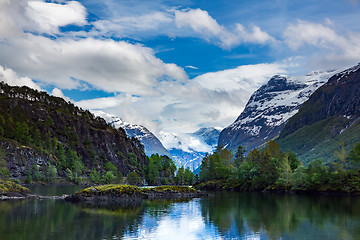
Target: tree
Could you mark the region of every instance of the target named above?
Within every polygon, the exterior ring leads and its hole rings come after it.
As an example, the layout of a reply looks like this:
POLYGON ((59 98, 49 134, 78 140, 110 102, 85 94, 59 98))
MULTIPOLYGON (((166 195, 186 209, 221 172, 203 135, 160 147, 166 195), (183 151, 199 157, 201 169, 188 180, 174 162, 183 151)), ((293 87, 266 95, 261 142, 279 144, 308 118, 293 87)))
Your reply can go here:
POLYGON ((359 164, 360 162, 360 142, 357 142, 354 146, 350 152, 349 157, 350 161, 354 162, 355 164, 359 164))
POLYGON ((271 140, 267 142, 263 151, 263 153, 265 153, 274 158, 281 159, 282 159, 283 155, 283 154, 280 148, 280 145, 273 140, 271 140))
POLYGON ((130 173, 127 178, 127 182, 132 185, 140 185, 141 183, 141 179, 138 174, 134 171, 130 173))
POLYGON ((4 179, 8 179, 10 176, 10 172, 8 168, 6 167, 7 163, 5 159, 5 154, 2 148, 0 148, 0 177, 4 179))
POLYGON ((103 176, 102 181, 107 184, 111 183, 112 182, 116 179, 116 177, 113 173, 112 171, 107 171, 105 175, 103 176))
POLYGON ((147 169, 147 180, 150 185, 157 185, 157 181, 159 176, 159 171, 158 167, 155 162, 156 160, 154 159, 158 156, 154 155, 152 155, 149 160, 149 163, 147 169))
POLYGON ((110 171, 114 173, 115 175, 117 171, 117 170, 116 166, 111 162, 109 161, 105 163, 105 169, 108 171, 110 171))
POLYGON ((184 185, 185 183, 185 171, 183 166, 179 168, 176 174, 176 183, 179 185, 184 185))
POLYGON ((298 158, 296 154, 296 153, 293 152, 289 150, 288 149, 286 153, 285 153, 287 157, 290 164, 291 170, 294 171, 301 163, 301 162, 298 158))
POLYGON ((58 159, 58 165, 65 168, 68 167, 66 159, 65 150, 64 146, 61 144, 59 144, 58 147, 56 154, 56 155, 58 159))
POLYGON ((49 168, 48 176, 48 180, 49 182, 53 182, 53 181, 55 178, 57 174, 57 170, 55 166, 54 165, 50 165, 49 168))
POLYGON ((192 172, 191 171, 189 168, 186 168, 184 174, 184 178, 185 184, 189 185, 193 185, 195 182, 195 174, 192 172))
POLYGON ((246 151, 246 150, 243 146, 239 145, 241 146, 238 146, 237 151, 235 155, 235 161, 234 159, 235 165, 236 166, 234 167, 239 168, 241 163, 245 160, 245 156, 244 155, 246 151))
POLYGON ((340 150, 336 150, 335 149, 334 154, 339 160, 340 161, 338 165, 339 170, 343 170, 347 156, 346 149, 345 151, 345 146, 344 142, 340 142, 339 144, 340 148, 340 150))
POLYGON ((32 136, 33 143, 34 145, 40 147, 40 148, 44 147, 42 145, 41 135, 40 132, 38 128, 36 128, 33 132, 33 138, 32 136))
POLYGON ((96 169, 93 169, 90 174, 90 177, 93 183, 99 184, 101 182, 101 178, 100 173, 97 172, 96 169))

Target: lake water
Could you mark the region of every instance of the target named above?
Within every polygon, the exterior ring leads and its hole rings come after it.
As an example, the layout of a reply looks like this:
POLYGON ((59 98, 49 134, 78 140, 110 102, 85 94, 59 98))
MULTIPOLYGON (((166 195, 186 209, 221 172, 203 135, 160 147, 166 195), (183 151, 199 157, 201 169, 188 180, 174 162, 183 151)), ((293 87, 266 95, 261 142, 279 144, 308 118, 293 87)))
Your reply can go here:
MULTIPOLYGON (((168 239, 172 240, 181 239, 314 239, 360 239, 360 197, 354 196, 329 196, 295 195, 255 193, 217 193, 210 197, 185 201, 145 201, 142 205, 122 207, 118 206, 98 207, 92 207, 76 205, 60 200, 0 201, 0 240, 31 239, 37 240, 60 239, 87 239, 168 239)), ((42 194, 59 195, 73 192, 79 188, 75 186, 50 187, 39 186, 30 188, 34 191, 42 194)))

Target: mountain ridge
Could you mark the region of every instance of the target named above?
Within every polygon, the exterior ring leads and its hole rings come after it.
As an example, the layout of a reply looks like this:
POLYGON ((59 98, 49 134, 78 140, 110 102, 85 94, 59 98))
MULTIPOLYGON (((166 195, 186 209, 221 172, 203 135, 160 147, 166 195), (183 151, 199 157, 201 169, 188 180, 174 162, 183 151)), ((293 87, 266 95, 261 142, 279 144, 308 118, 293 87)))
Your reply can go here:
POLYGON ((243 111, 235 121, 230 125, 222 130, 219 137, 218 145, 226 147, 234 152, 240 144, 248 150, 258 147, 267 141, 272 139, 278 135, 289 118, 297 112, 303 102, 305 102, 315 90, 325 83, 327 78, 333 74, 334 70, 322 72, 314 71, 303 76, 293 77, 282 75, 276 75, 269 79, 270 80, 253 93, 250 98, 243 111))
POLYGON ((170 156, 170 152, 166 149, 158 138, 150 131, 145 127, 141 125, 128 123, 124 121, 120 118, 114 115, 97 110, 91 110, 95 115, 104 118, 108 123, 116 128, 123 128, 127 134, 131 137, 135 137, 140 140, 140 142, 144 145, 145 149, 145 153, 149 156, 153 154, 165 155, 170 156))
POLYGON ((339 160, 335 153, 337 151, 343 147, 346 152, 350 151, 356 142, 360 142, 360 64, 338 73, 329 78, 328 82, 314 92, 308 100, 303 104, 299 110, 287 123, 281 132, 277 141, 283 149, 289 149, 295 152, 306 162, 320 158, 327 162, 339 160))

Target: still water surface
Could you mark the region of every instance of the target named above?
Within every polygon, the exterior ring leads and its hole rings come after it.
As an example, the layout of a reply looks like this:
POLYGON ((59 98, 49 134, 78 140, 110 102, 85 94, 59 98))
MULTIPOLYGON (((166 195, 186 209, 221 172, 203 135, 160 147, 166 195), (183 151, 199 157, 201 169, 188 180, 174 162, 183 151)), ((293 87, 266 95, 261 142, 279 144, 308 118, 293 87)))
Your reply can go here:
MULTIPOLYGON (((149 239, 168 239, 172 240, 181 239, 313 239, 360 239, 360 197, 352 196, 326 196, 292 195, 253 193, 218 193, 211 197, 181 201, 145 201, 142 205, 122 207, 118 206, 99 207, 95 208, 86 206, 76 205, 60 200, 0 201, 0 240, 31 239, 37 240, 60 239, 149 239)), ((44 186, 31 187, 33 191, 43 194, 54 195, 60 195, 74 192, 79 187, 71 186, 45 187, 44 186)))

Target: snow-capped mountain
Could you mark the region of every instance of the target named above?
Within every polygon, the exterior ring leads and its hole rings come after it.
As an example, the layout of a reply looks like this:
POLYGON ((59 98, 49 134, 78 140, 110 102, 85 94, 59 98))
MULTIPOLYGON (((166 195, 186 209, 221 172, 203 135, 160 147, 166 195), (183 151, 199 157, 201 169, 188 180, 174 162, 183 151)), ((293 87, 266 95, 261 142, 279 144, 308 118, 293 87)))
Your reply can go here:
POLYGON ((306 102, 302 105, 297 114, 290 118, 282 130, 277 141, 282 148, 294 151, 302 161, 307 162, 321 158, 324 162, 339 161, 339 157, 334 152, 339 150, 339 143, 343 144, 345 151, 349 152, 357 142, 360 142, 360 62, 359 64, 336 74, 329 78, 326 84, 317 89, 306 102))
POLYGON ((192 134, 196 136, 197 136, 204 142, 209 145, 213 147, 216 147, 218 142, 218 140, 221 130, 211 127, 206 127, 201 128, 197 131, 192 134))
POLYGON ((165 148, 157 137, 145 127, 140 125, 127 123, 120 118, 110 114, 100 111, 92 111, 95 115, 104 118, 106 122, 112 125, 116 128, 122 128, 126 131, 127 135, 131 137, 135 137, 140 140, 140 141, 144 146, 146 155, 151 156, 149 155, 157 153, 160 155, 166 155, 170 156, 169 151, 165 148))
POLYGON ((231 150, 235 151, 239 145, 244 146, 248 151, 259 146, 278 135, 284 126, 288 119, 298 112, 300 107, 310 96, 314 91, 327 82, 328 78, 334 75, 334 70, 322 72, 313 72, 309 73, 304 76, 291 77, 282 75, 274 75, 268 82, 253 93, 244 110, 234 123, 224 129, 220 134, 218 144, 226 147, 231 150))
POLYGON ((217 141, 220 133, 219 129, 209 127, 207 128, 201 128, 197 131, 193 133, 185 134, 180 136, 176 136, 173 134, 166 133, 162 133, 161 137, 163 141, 168 148, 170 152, 172 158, 179 166, 183 166, 193 171, 201 164, 202 160, 206 153, 210 153, 215 149, 217 145, 217 141))

